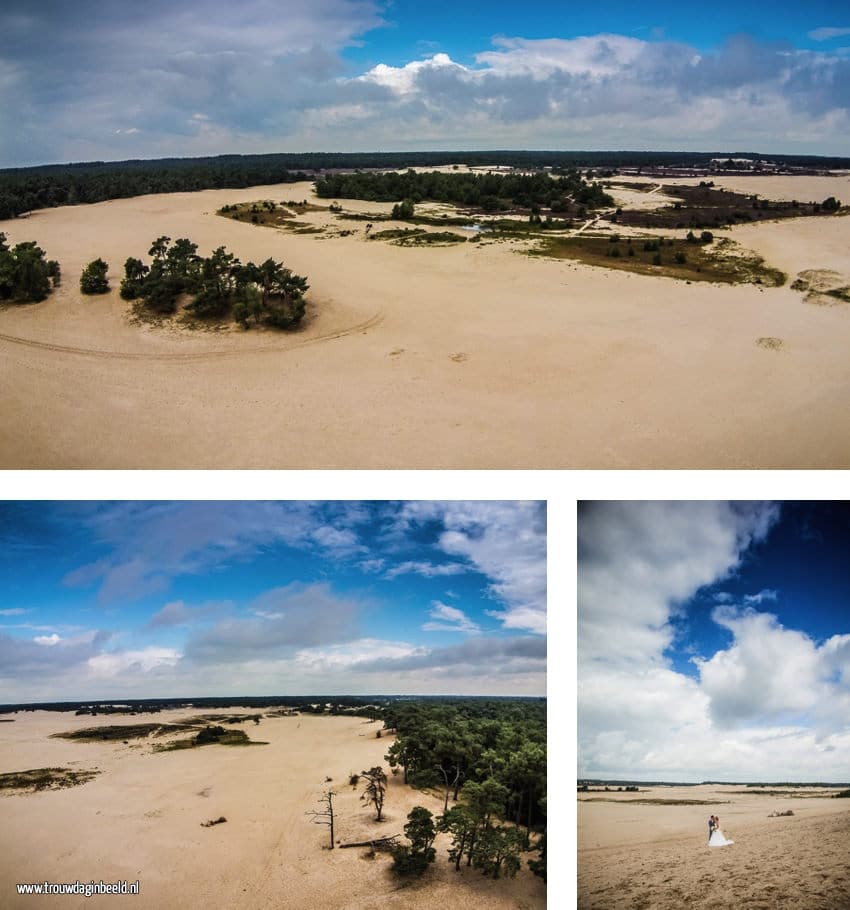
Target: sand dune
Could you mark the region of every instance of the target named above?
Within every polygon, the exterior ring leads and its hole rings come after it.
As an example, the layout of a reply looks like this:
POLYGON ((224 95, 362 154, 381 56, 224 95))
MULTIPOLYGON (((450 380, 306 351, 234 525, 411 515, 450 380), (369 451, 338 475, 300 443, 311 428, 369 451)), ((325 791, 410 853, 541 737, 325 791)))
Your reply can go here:
MULTIPOLYGON (((148 741, 105 743, 77 742, 49 738, 50 733, 95 725, 138 722, 124 717, 96 718, 38 712, 17 715, 16 722, 0 726, 0 773, 56 765, 101 769, 101 774, 87 784, 63 790, 0 796, 0 903, 3 907, 98 906, 119 900, 150 908, 315 908, 319 910, 411 910, 416 907, 541 908, 546 906, 545 886, 524 867, 515 880, 490 881, 471 869, 456 874, 447 859, 445 834, 438 837, 438 860, 423 880, 404 888, 389 871, 390 859, 385 853, 364 859, 366 849, 327 850, 328 828, 312 824, 304 811, 318 807, 316 799, 328 785, 337 789, 337 837, 346 842, 402 832, 407 813, 416 804, 441 812, 443 801, 404 786, 398 778, 390 778, 383 821, 379 825, 347 782, 350 774, 380 763, 392 738, 375 739, 378 725, 359 718, 305 716, 263 719, 259 726, 249 723, 244 728, 252 739, 269 741, 265 747, 210 747, 152 755, 148 741), (140 880, 140 897, 52 897, 16 896, 14 883, 92 881, 140 880), (201 823, 221 816, 228 822, 207 828, 201 823)), ((169 722, 197 711, 169 712, 137 719, 169 722)))
POLYGON ((807 795, 805 790, 784 797, 754 796, 744 788, 707 787, 653 788, 650 793, 610 795, 616 802, 595 801, 603 794, 580 794, 578 813, 578 910, 677 910, 682 907, 705 908, 759 908, 763 910, 828 910, 850 906, 850 874, 847 867, 847 846, 850 841, 850 810, 845 801, 807 795), (720 815, 722 831, 735 845, 716 849, 707 847, 707 819, 710 814, 720 815), (720 804, 700 806, 658 806, 629 803, 632 798, 717 800, 720 804), (793 817, 766 818, 770 812, 790 809, 795 813, 793 817))
MULTIPOLYGON (((0 468, 577 468, 846 467, 850 462, 850 423, 844 417, 850 380, 847 357, 850 306, 810 306, 789 287, 687 285, 679 281, 525 257, 520 243, 478 243, 436 249, 402 248, 365 240, 362 225, 312 213, 314 223, 356 229, 354 236, 298 235, 231 221, 213 214, 226 202, 312 198, 309 184, 142 197, 45 211, 0 225, 13 241, 34 239, 63 264, 63 286, 42 304, 0 310, 0 468), (125 258, 145 255, 152 239, 162 234, 195 239, 204 254, 223 243, 244 260, 274 256, 310 279, 312 304, 305 329, 295 334, 185 331, 130 324, 116 289, 125 258), (85 300, 77 291, 80 271, 96 255, 110 262, 113 292, 85 300)), ((729 233, 793 276, 801 270, 832 269, 849 276, 850 218, 809 218, 737 229, 729 233)), ((773 178, 755 182, 763 195, 782 194, 801 199, 846 195, 847 178, 773 178)), ((344 202, 348 209, 377 210, 387 204, 344 202)))

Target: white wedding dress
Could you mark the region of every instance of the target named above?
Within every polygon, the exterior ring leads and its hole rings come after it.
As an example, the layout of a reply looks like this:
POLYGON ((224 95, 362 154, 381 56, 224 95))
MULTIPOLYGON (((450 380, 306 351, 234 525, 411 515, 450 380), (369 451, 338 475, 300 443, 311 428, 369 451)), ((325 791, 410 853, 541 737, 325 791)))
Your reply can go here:
POLYGON ((715 829, 710 837, 709 844, 710 847, 720 847, 733 844, 735 843, 731 840, 727 840, 720 829, 715 829))

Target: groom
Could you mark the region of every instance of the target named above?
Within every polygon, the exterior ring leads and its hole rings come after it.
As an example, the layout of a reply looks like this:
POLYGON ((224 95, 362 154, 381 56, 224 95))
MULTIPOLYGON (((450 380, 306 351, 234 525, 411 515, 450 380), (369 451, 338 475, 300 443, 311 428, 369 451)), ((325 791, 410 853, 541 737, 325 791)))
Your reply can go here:
POLYGON ((713 814, 709 819, 708 823, 709 831, 709 841, 710 843, 711 836, 715 828, 715 820, 713 814))

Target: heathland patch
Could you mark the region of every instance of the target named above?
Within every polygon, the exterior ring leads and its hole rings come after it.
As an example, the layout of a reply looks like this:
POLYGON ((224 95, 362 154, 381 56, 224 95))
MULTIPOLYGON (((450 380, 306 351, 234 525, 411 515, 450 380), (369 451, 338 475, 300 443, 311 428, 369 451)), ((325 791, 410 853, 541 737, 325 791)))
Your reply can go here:
POLYGON ((585 264, 635 272, 642 274, 675 278, 692 282, 698 281, 728 284, 752 283, 770 287, 782 286, 787 278, 784 273, 767 265, 762 257, 739 246, 726 237, 718 241, 683 238, 622 236, 618 234, 602 236, 590 234, 573 236, 550 236, 541 241, 528 254, 545 257, 577 260, 585 264))
POLYGON ((99 774, 100 770, 79 770, 57 767, 52 768, 44 768, 0 774, 0 790, 10 790, 33 791, 52 790, 75 786, 85 783, 99 774))

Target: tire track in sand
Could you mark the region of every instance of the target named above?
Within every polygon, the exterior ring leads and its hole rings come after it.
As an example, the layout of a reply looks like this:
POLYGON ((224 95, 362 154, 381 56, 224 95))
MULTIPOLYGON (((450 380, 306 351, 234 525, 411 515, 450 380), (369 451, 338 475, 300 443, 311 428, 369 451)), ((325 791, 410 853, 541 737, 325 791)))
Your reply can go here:
POLYGON ((380 310, 368 319, 353 326, 296 341, 283 347, 259 347, 235 349, 225 349, 190 352, 125 352, 77 347, 46 342, 0 333, 0 342, 61 353, 105 359, 192 362, 244 355, 263 354, 283 354, 310 345, 334 340, 367 331, 381 324, 386 315, 380 310))

